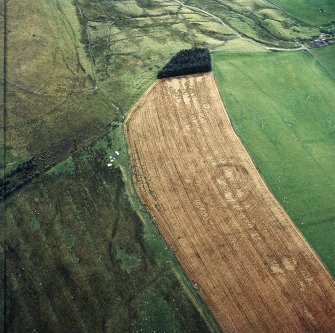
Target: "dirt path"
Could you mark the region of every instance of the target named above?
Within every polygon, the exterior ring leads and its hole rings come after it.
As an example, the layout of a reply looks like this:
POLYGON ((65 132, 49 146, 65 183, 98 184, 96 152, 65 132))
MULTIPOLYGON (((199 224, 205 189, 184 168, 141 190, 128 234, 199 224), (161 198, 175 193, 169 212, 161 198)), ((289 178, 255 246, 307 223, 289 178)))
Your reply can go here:
POLYGON ((126 132, 136 188, 143 202, 147 205, 161 232, 177 256, 188 275, 194 282, 224 331, 256 333, 267 332, 335 332, 335 285, 329 273, 268 189, 233 129, 221 99, 212 72, 207 74, 159 80, 150 88, 133 109, 126 122, 126 132))

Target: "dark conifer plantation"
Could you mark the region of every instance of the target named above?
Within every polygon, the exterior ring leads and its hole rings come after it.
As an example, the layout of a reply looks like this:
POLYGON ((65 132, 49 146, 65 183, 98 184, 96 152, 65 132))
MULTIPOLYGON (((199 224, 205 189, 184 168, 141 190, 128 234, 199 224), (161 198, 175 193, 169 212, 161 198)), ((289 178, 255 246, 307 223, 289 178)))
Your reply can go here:
POLYGON ((209 50, 205 48, 193 48, 179 51, 175 56, 173 56, 169 63, 164 66, 158 73, 157 77, 158 79, 170 77, 175 76, 185 75, 197 73, 207 72, 211 71, 211 60, 209 50))

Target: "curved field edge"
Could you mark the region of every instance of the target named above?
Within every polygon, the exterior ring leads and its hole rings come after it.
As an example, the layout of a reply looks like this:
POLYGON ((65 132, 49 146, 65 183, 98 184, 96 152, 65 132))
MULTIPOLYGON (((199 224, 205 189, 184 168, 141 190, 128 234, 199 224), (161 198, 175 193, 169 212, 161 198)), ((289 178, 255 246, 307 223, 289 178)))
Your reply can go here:
POLYGON ((333 280, 315 253, 283 210, 265 184, 231 126, 228 116, 219 113, 223 107, 212 73, 157 81, 152 90, 147 92, 134 108, 126 123, 126 131, 137 190, 142 200, 146 204, 163 234, 192 280, 197 283, 202 295, 212 310, 223 329, 233 327, 237 332, 300 331, 329 330, 334 326, 333 317, 335 302, 333 280), (325 304, 326 293, 330 297, 328 306, 319 313, 319 304, 325 304), (283 301, 281 307, 276 303, 279 298, 283 301), (308 280, 308 289, 301 286, 308 280), (327 313, 319 322, 314 320, 327 313), (249 278, 256 287, 251 288, 249 278), (290 302, 291 308, 287 313, 287 306, 290 302), (268 284, 269 278, 272 282, 270 289, 268 284), (245 250, 253 255, 246 256, 245 250), (235 181, 238 171, 242 171, 235 181), (286 326, 281 327, 284 319, 286 326), (215 179, 219 185, 214 185, 215 179))
MULTIPOLYGON (((210 332, 222 332, 209 310, 207 306, 199 296, 197 286, 192 283, 181 266, 175 255, 169 247, 156 225, 150 213, 139 197, 134 185, 131 162, 129 156, 128 144, 125 136, 124 127, 122 126, 110 133, 114 139, 114 143, 109 152, 113 152, 116 147, 125 147, 120 152, 119 156, 115 162, 115 168, 119 168, 121 170, 125 185, 126 192, 132 207, 137 213, 143 224, 145 239, 154 254, 158 264, 172 269, 176 275, 183 288, 183 292, 185 292, 197 310, 201 315, 207 325, 210 332)), ((141 99, 150 91, 155 82, 154 82, 143 95, 141 99)), ((132 109, 128 114, 127 119, 131 116, 132 109)))
MULTIPOLYGON (((79 7, 76 17, 76 2, 38 0, 33 4, 25 0, 14 3, 9 2, 10 41, 9 45, 11 54, 15 54, 8 65, 10 86, 10 108, 20 105, 25 112, 10 113, 9 122, 11 129, 8 134, 11 147, 0 148, 1 155, 7 154, 6 171, 13 167, 32 156, 37 161, 42 154, 42 170, 24 186, 3 202, 6 222, 6 246, 7 287, 6 313, 9 330, 17 331, 24 327, 29 330, 50 331, 94 331, 94 322, 101 324, 101 329, 109 330, 114 321, 117 330, 128 329, 133 315, 144 312, 138 323, 150 331, 157 329, 157 317, 166 314, 169 322, 161 323, 158 329, 185 331, 186 327, 198 327, 202 331, 220 332, 198 296, 196 290, 168 254, 169 250, 146 217, 145 241, 139 242, 134 233, 139 227, 139 218, 129 206, 119 171, 108 168, 109 156, 119 149, 118 145, 112 152, 108 150, 112 136, 113 145, 120 141, 117 136, 123 136, 121 126, 124 115, 154 80, 157 69, 178 50, 192 46, 198 38, 189 35, 183 17, 177 19, 171 31, 159 22, 161 9, 149 10, 148 17, 123 23, 127 19, 123 9, 135 9, 129 7, 110 10, 113 16, 120 24, 108 30, 108 26, 94 22, 97 13, 90 1, 79 7), (151 294, 145 299, 135 295, 140 291, 151 291, 145 283, 129 292, 130 281, 140 281, 145 276, 156 287, 159 298, 151 294), (143 273, 135 273, 142 267, 136 265, 136 257, 155 262, 151 280, 143 273), (121 312, 125 309, 117 290, 127 290, 123 300, 135 299, 135 307, 120 313, 109 309, 114 304, 121 312), (114 54, 109 54, 106 42, 110 33, 119 38, 112 40, 114 54), (78 11, 85 7, 91 26, 86 30, 86 23, 78 11), (112 239, 111 250, 106 248, 106 243, 98 240, 115 233, 112 239), (91 263, 90 267, 76 267, 78 257, 91 263), (92 221, 103 226, 104 230, 97 231, 90 225, 92 221), (155 254, 138 251, 141 246, 152 249, 155 254), (97 315, 99 302, 106 305, 101 315, 97 315), (169 43, 162 45, 158 40, 164 35, 169 43), (151 326, 145 325, 147 318, 154 319, 151 326), (151 36, 142 33, 144 29, 154 32, 151 36), (99 279, 91 282, 91 276, 98 275, 99 279), (113 210, 108 214, 108 199, 113 210), (164 311, 154 308, 158 303, 164 311), (96 294, 90 289, 90 285, 96 289, 96 294), (143 63, 150 54, 150 61, 143 63), (82 134, 86 138, 80 143, 82 134), (134 242, 127 243, 127 237, 134 242), (58 296, 58 289, 64 292, 58 296), (90 217, 89 211, 96 213, 90 217), (43 52, 45 47, 50 53, 43 52)), ((225 34, 225 29, 200 15, 194 15, 193 19, 203 27, 208 22, 217 33, 225 34)), ((203 34, 199 31, 199 40, 207 38, 210 33, 206 30, 203 34)), ((211 43, 220 45, 224 42, 220 39, 211 38, 211 43)))
POLYGON ((261 54, 236 54, 214 53, 213 58, 214 68, 221 94, 234 127, 272 191, 333 275, 335 274, 335 180, 333 171, 335 167, 335 116, 331 106, 335 103, 335 85, 332 59, 335 52, 335 47, 331 47, 305 52, 261 54))
MULTIPOLYGON (((256 5, 250 0, 246 1, 246 7, 235 0, 229 6, 210 2, 207 9, 210 13, 212 8, 218 7, 217 17, 213 14, 204 12, 201 7, 197 9, 186 7, 179 1, 143 1, 129 0, 126 5, 121 1, 114 2, 100 1, 99 5, 94 2, 86 0, 78 0, 71 2, 58 0, 51 3, 45 0, 38 0, 33 3, 26 0, 20 0, 14 3, 8 2, 8 51, 16 56, 8 58, 8 90, 10 94, 8 105, 12 110, 18 105, 27 110, 23 117, 20 113, 10 112, 8 119, 10 144, 7 148, 8 167, 14 168, 18 163, 47 150, 62 139, 71 137, 74 131, 88 130, 84 137, 89 141, 96 139, 99 133, 105 132, 110 121, 116 120, 130 108, 135 100, 143 93, 142 87, 151 83, 157 70, 178 50, 194 46, 202 46, 214 49, 222 47, 230 49, 233 40, 247 48, 262 48, 266 51, 268 45, 293 48, 300 47, 302 42, 319 35, 320 31, 316 28, 301 24, 267 2, 263 1, 256 5), (253 38, 265 44, 262 46, 253 42, 253 38), (240 34, 251 36, 250 38, 241 38, 240 34), (232 22, 225 22, 226 18, 232 22), (47 136, 43 129, 47 129, 47 136)), ((75 140, 80 136, 76 133, 75 140)))

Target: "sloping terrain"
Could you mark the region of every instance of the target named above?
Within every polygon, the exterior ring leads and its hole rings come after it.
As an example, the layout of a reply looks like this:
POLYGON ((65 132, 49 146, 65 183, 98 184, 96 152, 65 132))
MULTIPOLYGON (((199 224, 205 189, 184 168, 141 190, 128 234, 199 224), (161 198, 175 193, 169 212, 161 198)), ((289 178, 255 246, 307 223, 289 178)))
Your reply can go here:
POLYGON ((192 290, 173 256, 155 229, 142 222, 144 211, 139 215, 132 207, 120 170, 107 166, 111 149, 111 137, 79 151, 67 160, 53 168, 47 173, 6 200, 5 218, 6 260, 6 303, 5 332, 12 332, 127 332, 218 332, 203 304, 192 290))
POLYGON ((220 20, 233 31, 235 32, 235 38, 242 38, 262 44, 263 46, 282 47, 292 48, 301 46, 302 42, 314 36, 318 36, 320 33, 318 27, 301 21, 290 15, 270 1, 262 0, 234 0, 230 1, 224 0, 210 0, 205 2, 201 0, 189 0, 184 2, 188 8, 197 8, 210 14, 220 20))
POLYGON ((6 110, 6 117, 1 119, 0 164, 2 179, 1 197, 10 189, 6 199, 0 202, 1 245, 0 250, 1 292, 0 316, 8 332, 45 331, 132 331, 219 332, 206 308, 153 224, 151 219, 132 188, 130 167, 121 125, 126 114, 154 80, 159 69, 180 49, 196 46, 228 52, 269 52, 269 47, 295 48, 320 33, 320 29, 295 19, 267 1, 187 1, 185 6, 181 1, 151 0, 52 0, 0 0, 1 71, 5 69, 0 91, 0 108, 6 110), (137 266, 137 259, 146 264, 137 266))
POLYGON ((212 73, 159 80, 147 91, 128 116, 125 127, 135 184, 141 199, 148 207, 164 237, 175 252, 186 272, 198 287, 201 294, 224 330, 239 332, 333 332, 335 328, 335 284, 327 270, 266 186, 241 142, 233 130, 222 102, 212 73))
MULTIPOLYGON (((3 178, 1 182, 1 197, 9 180, 11 190, 6 199, 0 202, 1 252, 1 297, 0 314, 1 326, 9 332, 41 331, 46 332, 103 332, 147 330, 184 332, 188 331, 215 332, 219 331, 207 309, 146 214, 130 200, 129 183, 126 191, 120 170, 106 166, 115 150, 126 156, 122 141, 122 132, 118 128, 126 112, 156 76, 158 70, 176 50, 193 45, 186 32, 182 43, 179 36, 168 32, 166 38, 170 41, 157 50, 158 42, 150 44, 151 39, 157 40, 165 27, 149 17, 146 23, 155 36, 146 39, 147 43, 129 51, 125 50, 122 41, 130 40, 127 48, 134 47, 138 31, 128 21, 123 26, 125 36, 111 42, 115 54, 105 53, 99 42, 108 50, 107 38, 98 38, 101 31, 93 26, 88 27, 87 16, 96 3, 86 2, 86 18, 82 17, 74 2, 35 0, 1 1, 1 51, 1 59, 7 74, 1 84, 1 106, 6 106, 7 118, 1 118, 0 168, 3 178), (99 65, 100 60, 108 58, 109 73, 99 65), (144 63, 149 51, 158 64, 144 63), (147 223, 142 225, 144 215, 147 223)), ((123 20, 122 8, 117 11, 110 7, 111 20, 123 20)), ((211 27, 223 35, 225 28, 214 22, 211 27)), ((212 20, 195 15, 207 23, 212 20)), ((212 39, 213 43, 221 45, 220 40, 212 39)))
POLYGON ((94 94, 94 73, 85 52, 84 46, 80 43, 81 29, 74 6, 66 1, 48 1, 38 0, 33 2, 22 0, 13 2, 6 2, 7 13, 6 28, 6 49, 7 53, 6 70, 6 85, 7 95, 6 108, 7 112, 6 127, 7 145, 6 149, 7 161, 6 170, 13 169, 16 165, 25 160, 49 149, 53 145, 57 144, 64 145, 64 150, 77 139, 77 146, 83 142, 86 145, 107 131, 107 127, 113 110, 101 93, 94 94))

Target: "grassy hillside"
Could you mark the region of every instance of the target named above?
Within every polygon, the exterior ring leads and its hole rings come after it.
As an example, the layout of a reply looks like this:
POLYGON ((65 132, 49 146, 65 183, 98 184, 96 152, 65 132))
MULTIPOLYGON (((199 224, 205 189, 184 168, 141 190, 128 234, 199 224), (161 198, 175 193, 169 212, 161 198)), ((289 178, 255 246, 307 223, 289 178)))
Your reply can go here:
POLYGON ((6 201, 5 224, 7 282, 6 295, 7 303, 7 332, 142 332, 219 332, 206 307, 200 300, 195 288, 188 280, 155 227, 150 223, 144 209, 137 206, 141 215, 135 213, 119 169, 108 167, 109 157, 117 149, 126 154, 118 145, 119 141, 113 136, 109 136, 90 147, 82 149, 6 201), (148 223, 143 223, 144 217, 148 223))
POLYGON ((28 158, 49 149, 51 145, 56 144, 65 139, 72 140, 78 138, 78 145, 82 142, 89 142, 103 132, 110 119, 112 111, 110 106, 100 93, 95 94, 93 81, 94 75, 91 64, 85 53, 84 46, 80 43, 81 29, 74 7, 67 1, 61 0, 52 2, 40 0, 34 1, 19 0, 14 3, 7 2, 7 75, 6 79, 7 89, 7 170, 13 168, 19 163, 28 158), (83 137, 79 138, 78 132, 87 132, 83 137))
POLYGON ((197 0, 189 0, 184 2, 188 5, 197 7, 210 13, 220 19, 234 31, 236 35, 254 41, 258 42, 264 45, 291 48, 301 46, 301 42, 309 39, 313 36, 319 35, 319 29, 307 23, 302 22, 289 15, 279 7, 272 4, 271 1, 261 0, 245 0, 241 1, 237 0, 228 1, 222 0, 211 0, 207 1, 197 0))
POLYGON ((272 3, 279 6, 292 15, 302 20, 311 24, 317 25, 321 25, 335 20, 335 2, 332 0, 306 0, 302 1, 298 0, 271 0, 272 3))
MULTIPOLYGON (((179 50, 193 46, 204 46, 213 49, 236 49, 238 43, 245 49, 262 48, 268 46, 294 47, 320 33, 319 29, 302 23, 286 15, 283 11, 264 1, 253 2, 249 0, 243 5, 238 1, 229 3, 212 1, 205 4, 196 0, 186 2, 196 8, 188 7, 177 1, 99 1, 77 0, 72 3, 64 0, 53 1, 39 0, 33 1, 19 0, 7 3, 7 49, 9 55, 7 66, 8 115, 7 122, 6 170, 13 169, 25 160, 42 153, 53 150, 55 145, 63 144, 66 150, 73 150, 73 140, 76 147, 86 145, 106 133, 111 122, 120 119, 130 108, 153 81, 159 69, 179 50), (262 46, 256 45, 253 41, 258 41, 262 46)), ((1 157, 0 168, 4 164, 1 157)))
MULTIPOLYGON (((135 332, 145 328, 150 331, 183 332, 199 330, 203 332, 218 331, 192 283, 188 281, 140 203, 131 204, 137 197, 129 189, 129 180, 126 191, 120 169, 108 168, 109 155, 120 149, 118 136, 122 140, 122 118, 155 77, 159 68, 179 49, 192 46, 198 40, 205 40, 209 32, 188 33, 189 25, 182 13, 164 24, 160 23, 162 11, 168 11, 161 2, 162 9, 154 7, 140 13, 141 18, 133 20, 131 16, 138 12, 137 5, 124 7, 120 1, 109 8, 110 24, 101 19, 104 9, 91 2, 77 1, 80 8, 65 0, 54 1, 38 0, 34 2, 21 0, 14 3, 8 1, 8 52, 11 56, 7 65, 7 146, 0 146, 2 171, 18 170, 13 179, 25 177, 28 173, 19 166, 21 162, 31 158, 35 169, 25 186, 0 203, 4 215, 0 222, 4 230, 6 265, 1 255, 1 267, 6 267, 6 282, 1 275, 2 292, 6 288, 6 323, 9 332, 37 331, 48 332, 135 332)), ((193 16, 195 22, 200 21, 199 29, 210 22, 209 31, 215 30, 220 37, 210 39, 210 44, 222 45, 221 39, 229 36, 224 27, 199 14, 193 16)), ((179 8, 173 4, 170 13, 179 8)), ((123 154, 127 155, 123 145, 123 154)))
POLYGON ((226 105, 234 127, 252 156, 271 189, 302 232, 334 275, 335 273, 335 174, 335 115, 332 108, 335 103, 335 81, 323 68, 332 69, 330 63, 335 55, 335 48, 325 48, 317 51, 319 62, 315 60, 309 52, 277 53, 232 54, 214 54, 214 69, 223 99, 226 105))
POLYGON ((300 41, 319 34, 319 30, 296 21, 266 1, 260 1, 258 6, 242 6, 241 1, 234 1, 223 11, 218 12, 233 28, 220 23, 217 19, 196 9, 190 9, 175 1, 149 0, 109 1, 67 0, 7 1, 7 51, 10 56, 6 64, 7 116, 6 146, 1 141, 0 152, 0 172, 19 170, 13 177, 13 181, 23 178, 25 186, 17 190, 0 205, 5 217, 0 222, 5 225, 6 272, 7 322, 9 331, 70 331, 105 332, 146 330, 186 332, 216 330, 206 309, 199 299, 192 285, 185 277, 132 190, 130 179, 131 174, 122 134, 122 121, 132 106, 155 78, 158 71, 178 50, 195 46, 203 46, 212 49, 264 51, 264 47, 253 43, 253 38, 270 45, 293 46, 300 45, 300 41), (118 164, 120 169, 107 169, 109 155, 119 148, 123 148, 118 164), (29 180, 21 166, 22 162, 31 159, 33 166, 29 180), (121 168, 129 181, 124 183, 120 173, 121 168))

